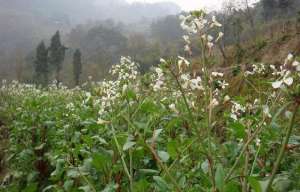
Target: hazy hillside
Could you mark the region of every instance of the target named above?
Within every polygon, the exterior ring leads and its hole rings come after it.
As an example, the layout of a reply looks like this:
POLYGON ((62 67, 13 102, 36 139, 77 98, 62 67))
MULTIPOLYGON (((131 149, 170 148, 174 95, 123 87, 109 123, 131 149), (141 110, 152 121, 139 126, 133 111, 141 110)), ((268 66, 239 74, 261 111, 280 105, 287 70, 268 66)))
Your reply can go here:
POLYGON ((152 19, 178 13, 180 10, 177 5, 170 3, 158 3, 152 4, 138 3, 130 4, 123 0, 108 0, 106 1, 100 0, 27 0, 0 0, 0 76, 2 78, 9 78, 16 66, 16 57, 24 61, 26 57, 35 47, 41 40, 48 39, 56 30, 60 30, 64 35, 77 25, 93 21, 102 21, 107 19, 111 19, 115 22, 121 22, 126 24, 139 22, 141 24, 133 24, 131 28, 145 28, 145 25, 150 25, 152 19))
POLYGON ((152 4, 144 3, 136 3, 130 4, 123 0, 111 0, 107 1, 97 0, 42 0, 44 1, 36 0, 12 0, 8 1, 4 0, 0 0, 0 5, 1 9, 5 10, 9 10, 13 12, 25 12, 34 16, 41 17, 45 17, 52 21, 56 23, 61 22, 68 24, 76 24, 85 22, 88 20, 104 20, 109 18, 127 23, 136 22, 144 18, 154 18, 163 16, 171 14, 175 14, 179 12, 180 8, 176 4, 170 3, 156 3, 152 4))

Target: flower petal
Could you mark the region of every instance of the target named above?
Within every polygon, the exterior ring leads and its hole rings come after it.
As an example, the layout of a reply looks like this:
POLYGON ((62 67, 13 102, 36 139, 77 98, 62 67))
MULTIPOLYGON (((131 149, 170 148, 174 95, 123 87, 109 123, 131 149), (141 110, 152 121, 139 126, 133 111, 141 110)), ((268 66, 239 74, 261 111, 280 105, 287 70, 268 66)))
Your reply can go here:
POLYGON ((281 81, 275 81, 277 82, 273 82, 272 85, 273 88, 276 89, 280 88, 283 82, 281 81))
POLYGON ((285 84, 289 86, 293 84, 293 79, 294 78, 291 77, 287 78, 283 80, 285 84))

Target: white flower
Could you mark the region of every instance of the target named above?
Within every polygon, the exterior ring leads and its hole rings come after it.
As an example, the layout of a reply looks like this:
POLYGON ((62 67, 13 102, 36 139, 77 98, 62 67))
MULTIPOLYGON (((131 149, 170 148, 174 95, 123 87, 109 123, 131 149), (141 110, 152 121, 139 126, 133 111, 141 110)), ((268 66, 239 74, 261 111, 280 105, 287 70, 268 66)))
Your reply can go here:
POLYGON ((232 106, 231 110, 231 114, 230 117, 235 120, 239 119, 238 118, 238 116, 242 115, 242 113, 245 113, 246 109, 245 107, 240 104, 236 102, 232 101, 233 106, 232 106))
POLYGON ((185 35, 184 34, 183 38, 186 43, 190 44, 191 42, 189 38, 189 36, 185 35))
POLYGON ((190 86, 192 90, 203 90, 203 87, 201 83, 202 81, 200 77, 199 76, 195 79, 191 79, 190 82, 190 86))
POLYGON ((153 90, 156 92, 162 89, 162 87, 164 83, 163 81, 159 80, 157 81, 156 82, 154 86, 153 85, 153 90))
POLYGON ((211 73, 213 77, 223 77, 225 75, 222 73, 217 72, 213 72, 211 73))
POLYGON ((222 89, 225 89, 229 84, 224 80, 222 81, 218 81, 219 85, 222 89))
POLYGON ((284 62, 284 67, 286 65, 293 60, 294 57, 290 52, 284 62))
POLYGON ((261 143, 261 141, 258 137, 255 141, 257 147, 259 147, 261 143))
POLYGON ((296 69, 299 73, 300 71, 300 62, 296 61, 294 61, 292 65, 292 66, 296 67, 296 69))
POLYGON ((210 108, 214 108, 219 105, 219 101, 215 98, 213 98, 210 103, 209 106, 210 108))
POLYGON ((218 42, 224 35, 224 33, 223 32, 219 32, 218 36, 215 41, 216 42, 218 42))
POLYGON ((167 63, 165 59, 161 58, 160 57, 160 62, 163 63, 167 63))
POLYGON ((190 62, 186 59, 184 57, 178 56, 178 60, 179 58, 178 63, 179 68, 184 64, 187 66, 191 65, 190 64, 190 62))
POLYGON ((177 111, 175 104, 173 103, 169 105, 169 107, 173 112, 178 113, 178 109, 177 111))
POLYGON ((217 21, 215 15, 214 17, 213 15, 212 20, 211 28, 215 26, 217 27, 221 27, 223 25, 217 21))
POLYGON ((189 45, 185 45, 184 47, 184 51, 189 52, 191 52, 191 49, 189 45))
POLYGON ((229 102, 231 98, 227 95, 224 97, 224 103, 228 102, 228 100, 229 102))
POLYGON ((213 41, 214 38, 210 35, 207 36, 207 41, 209 42, 213 41))
POLYGON ((161 68, 155 68, 155 70, 158 75, 158 76, 162 76, 163 74, 163 72, 161 68))
POLYGON ((207 45, 209 49, 212 49, 214 45, 214 43, 210 42, 208 42, 207 45))
POLYGON ((271 118, 273 116, 270 114, 270 110, 268 106, 266 105, 264 105, 263 108, 263 112, 267 117, 271 118))
POLYGON ((291 77, 284 77, 282 80, 276 81, 272 83, 272 87, 275 89, 281 88, 285 83, 288 87, 289 86, 293 84, 293 78, 291 77))
POLYGON ((190 75, 188 74, 183 74, 180 76, 183 81, 189 81, 190 79, 190 75))
POLYGON ((238 119, 236 114, 231 113, 230 116, 233 120, 237 121, 238 119))
POLYGON ((182 87, 185 89, 187 89, 189 85, 190 79, 190 75, 188 74, 182 74, 180 77, 180 78, 183 82, 182 87))
POLYGON ((293 61, 291 60, 295 57, 290 53, 289 53, 286 59, 289 61, 293 61))

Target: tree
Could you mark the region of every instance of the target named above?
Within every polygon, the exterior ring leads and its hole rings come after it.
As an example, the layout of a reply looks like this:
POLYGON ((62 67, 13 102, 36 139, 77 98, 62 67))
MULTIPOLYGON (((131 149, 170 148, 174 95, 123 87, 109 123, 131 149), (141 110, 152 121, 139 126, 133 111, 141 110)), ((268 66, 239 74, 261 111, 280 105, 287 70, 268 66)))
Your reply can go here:
POLYGON ((80 81, 80 76, 82 72, 82 55, 79 49, 77 49, 74 54, 73 57, 73 73, 74 77, 75 85, 78 86, 80 81))
POLYGON ((35 68, 36 80, 37 82, 42 84, 43 85, 47 85, 48 81, 48 75, 49 71, 48 66, 48 51, 43 41, 38 45, 38 46, 36 50, 35 68))
POLYGON ((276 10, 277 2, 276 0, 261 0, 261 2, 263 10, 263 16, 265 20, 266 21, 270 20, 274 14, 276 10))
POLYGON ((51 39, 51 44, 49 48, 49 63, 53 69, 54 69, 56 74, 55 77, 58 83, 60 82, 60 74, 65 56, 66 47, 61 44, 60 35, 59 31, 57 31, 53 37, 51 39))
POLYGON ((17 80, 20 81, 22 80, 23 73, 24 67, 24 56, 22 50, 18 49, 16 49, 15 54, 15 71, 17 80))
POLYGON ((256 29, 254 20, 253 11, 250 7, 249 0, 243 0, 242 3, 244 4, 245 10, 245 15, 247 20, 248 20, 252 30, 253 36, 254 37, 256 37, 256 29))
POLYGON ((295 2, 294 0, 278 0, 278 6, 281 12, 281 15, 287 15, 289 14, 291 10, 293 10, 295 2))

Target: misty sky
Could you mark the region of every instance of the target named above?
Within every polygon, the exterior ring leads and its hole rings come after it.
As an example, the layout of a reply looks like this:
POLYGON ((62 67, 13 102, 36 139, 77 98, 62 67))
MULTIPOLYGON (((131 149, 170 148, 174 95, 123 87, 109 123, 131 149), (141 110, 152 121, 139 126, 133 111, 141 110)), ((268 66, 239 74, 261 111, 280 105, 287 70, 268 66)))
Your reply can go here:
POLYGON ((179 5, 182 9, 186 10, 190 10, 202 8, 206 8, 211 10, 212 9, 219 9, 221 6, 223 0, 126 0, 129 2, 133 2, 137 1, 144 2, 159 2, 166 1, 173 2, 179 5))
MULTIPOLYGON (((142 2, 164 2, 168 1, 169 2, 173 2, 177 4, 184 10, 193 10, 203 8, 210 10, 217 10, 221 8, 222 4, 225 0, 126 0, 129 2, 133 2, 137 1, 142 2)), ((256 1, 258 0, 249 0, 253 2, 256 1)))

